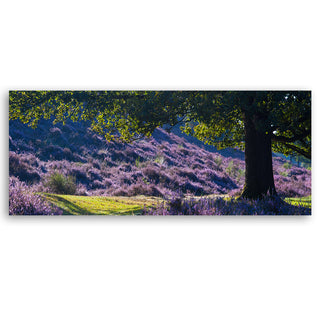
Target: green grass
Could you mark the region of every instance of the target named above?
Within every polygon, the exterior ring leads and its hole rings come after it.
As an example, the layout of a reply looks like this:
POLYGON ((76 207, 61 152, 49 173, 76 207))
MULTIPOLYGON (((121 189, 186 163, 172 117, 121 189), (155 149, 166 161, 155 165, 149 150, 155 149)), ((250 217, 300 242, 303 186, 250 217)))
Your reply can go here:
POLYGON ((295 198, 285 198, 285 201, 292 205, 299 206, 303 206, 311 209, 311 196, 307 196, 309 197, 295 198))
MULTIPOLYGON (((64 215, 140 215, 144 206, 149 207, 163 201, 159 198, 142 196, 130 197, 102 197, 94 196, 96 197, 84 196, 64 195, 50 194, 46 193, 42 194, 48 201, 62 209, 64 215)), ((306 207, 311 208, 311 196, 300 198, 286 198, 285 201, 292 205, 298 206, 300 205, 306 207)), ((222 196, 227 200, 230 198, 226 195, 222 196)), ((214 194, 208 197, 216 197, 214 194)))
POLYGON ((155 204, 162 200, 154 197, 136 196, 138 197, 100 197, 96 196, 94 197, 84 196, 64 195, 50 194, 46 193, 42 195, 51 203, 62 209, 64 215, 140 215, 144 206, 148 207, 155 204))

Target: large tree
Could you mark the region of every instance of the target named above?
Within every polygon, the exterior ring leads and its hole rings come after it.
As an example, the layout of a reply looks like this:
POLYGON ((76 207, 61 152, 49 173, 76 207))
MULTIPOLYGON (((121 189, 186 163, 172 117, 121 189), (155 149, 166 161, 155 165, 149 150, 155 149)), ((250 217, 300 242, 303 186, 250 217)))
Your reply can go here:
POLYGON ((35 128, 41 118, 52 119, 56 122, 64 122, 69 118, 75 121, 91 121, 92 129, 105 136, 107 140, 117 139, 127 142, 145 137, 149 137, 157 127, 165 125, 169 129, 179 124, 183 131, 219 148, 232 147, 245 148, 245 162, 246 166, 245 183, 242 194, 243 198, 256 198, 266 195, 276 196, 276 191, 273 178, 272 159, 272 150, 286 154, 299 154, 311 160, 311 91, 305 91, 10 91, 10 101, 9 116, 10 120, 19 119, 35 128))

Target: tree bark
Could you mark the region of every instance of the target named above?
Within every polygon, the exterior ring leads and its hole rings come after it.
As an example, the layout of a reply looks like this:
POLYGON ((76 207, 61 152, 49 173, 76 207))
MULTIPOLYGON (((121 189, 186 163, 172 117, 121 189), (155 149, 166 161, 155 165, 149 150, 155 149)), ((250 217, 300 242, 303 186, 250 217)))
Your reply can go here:
POLYGON ((245 136, 245 184, 240 198, 255 199, 261 198, 267 195, 273 196, 277 195, 274 182, 273 174, 271 140, 271 132, 267 132, 258 127, 260 121, 265 115, 251 114, 244 112, 245 136))

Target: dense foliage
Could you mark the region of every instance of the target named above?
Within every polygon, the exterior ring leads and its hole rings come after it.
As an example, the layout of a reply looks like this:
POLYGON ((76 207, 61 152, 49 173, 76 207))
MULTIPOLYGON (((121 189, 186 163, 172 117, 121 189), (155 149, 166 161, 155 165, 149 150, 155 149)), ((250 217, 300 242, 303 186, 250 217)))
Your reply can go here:
POLYGON ((294 153, 299 153, 309 158, 311 157, 311 91, 306 91, 11 91, 9 116, 10 120, 19 119, 25 123, 30 123, 31 127, 36 127, 40 119, 54 117, 55 122, 64 122, 69 118, 74 121, 87 120, 91 122, 92 129, 105 136, 108 140, 118 138, 128 141, 144 136, 150 136, 156 128, 165 124, 172 126, 179 124, 184 125, 185 132, 189 133, 206 142, 222 148, 229 146, 243 146, 244 140, 244 113, 256 119, 256 126, 259 131, 265 132, 272 138, 274 150, 287 154, 294 153))

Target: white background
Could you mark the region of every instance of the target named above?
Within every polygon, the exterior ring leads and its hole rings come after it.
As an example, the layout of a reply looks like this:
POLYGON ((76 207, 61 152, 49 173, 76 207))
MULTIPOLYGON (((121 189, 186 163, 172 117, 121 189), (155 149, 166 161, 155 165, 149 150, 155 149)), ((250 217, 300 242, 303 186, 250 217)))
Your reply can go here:
POLYGON ((78 319, 171 319, 243 319, 247 320, 320 319, 319 297, 319 244, 320 232, 318 196, 318 146, 319 131, 317 127, 319 92, 319 12, 315 1, 173 1, 45 1, 22 1, 1 1, 0 13, 1 47, 0 51, 1 107, 1 187, 0 242, 0 318, 5 320, 18 319, 78 319), (313 216, 307 217, 8 217, 8 93, 10 89, 311 89, 313 93, 313 216))

